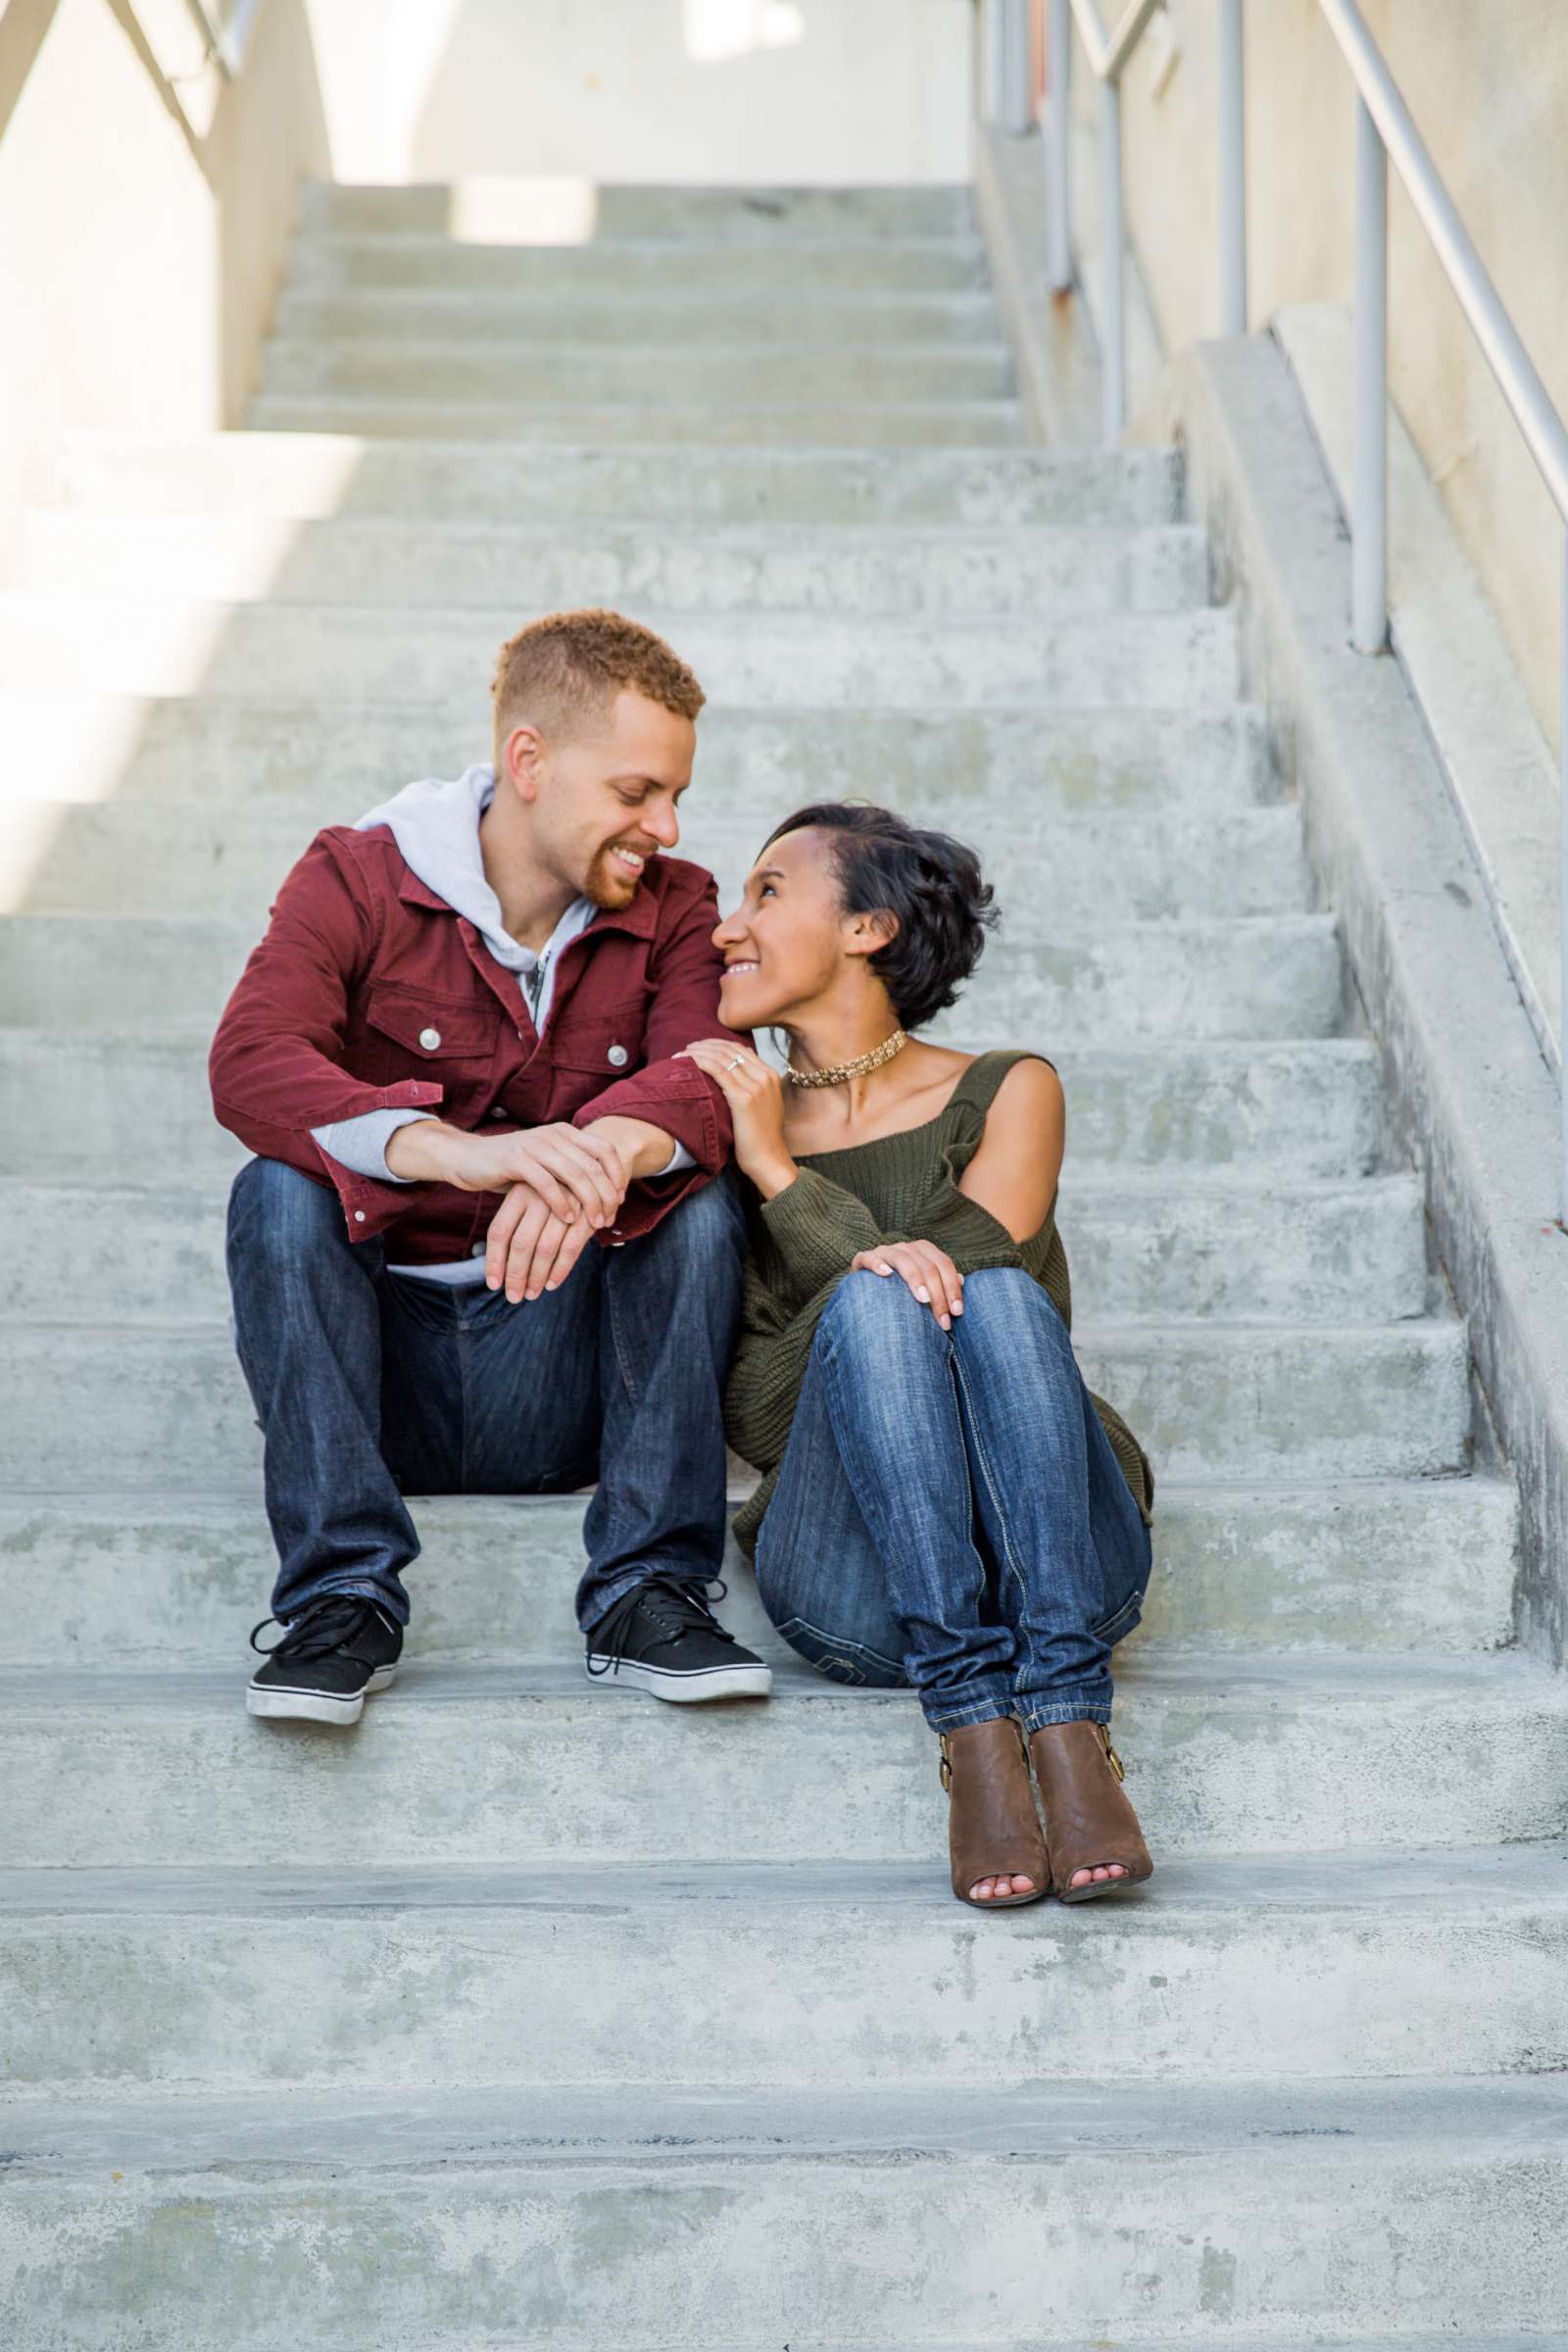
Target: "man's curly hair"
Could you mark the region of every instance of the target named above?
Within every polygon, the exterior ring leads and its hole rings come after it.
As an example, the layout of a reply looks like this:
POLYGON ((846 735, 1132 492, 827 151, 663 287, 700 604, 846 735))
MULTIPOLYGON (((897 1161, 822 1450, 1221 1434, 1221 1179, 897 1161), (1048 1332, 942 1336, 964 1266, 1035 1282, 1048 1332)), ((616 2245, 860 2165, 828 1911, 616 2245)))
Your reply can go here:
POLYGON ((692 670, 659 635, 631 619, 606 609, 555 612, 527 625, 500 649, 492 689, 497 750, 513 727, 527 722, 554 743, 579 737, 606 721, 617 692, 628 689, 692 721, 696 719, 707 698, 692 670))

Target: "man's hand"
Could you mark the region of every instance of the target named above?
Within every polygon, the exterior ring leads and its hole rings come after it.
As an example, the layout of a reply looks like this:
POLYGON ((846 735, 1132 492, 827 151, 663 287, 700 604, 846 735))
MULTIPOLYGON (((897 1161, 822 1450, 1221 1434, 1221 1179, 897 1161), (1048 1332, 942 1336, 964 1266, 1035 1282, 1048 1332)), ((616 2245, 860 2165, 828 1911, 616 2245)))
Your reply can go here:
POLYGON ((504 1287, 510 1302, 531 1301, 560 1288, 592 1239, 593 1227, 581 1214, 569 1220, 554 1215, 529 1185, 519 1184, 512 1188, 489 1227, 485 1257, 485 1278, 491 1291, 504 1287))
POLYGON ((431 1118, 411 1123, 395 1131, 386 1148, 387 1168, 405 1180, 444 1182, 464 1191, 509 1193, 514 1186, 523 1185, 564 1227, 584 1219, 590 1231, 613 1225, 632 1174, 620 1140, 610 1130, 619 1122, 602 1121, 583 1131, 562 1122, 496 1136, 470 1133, 431 1118))

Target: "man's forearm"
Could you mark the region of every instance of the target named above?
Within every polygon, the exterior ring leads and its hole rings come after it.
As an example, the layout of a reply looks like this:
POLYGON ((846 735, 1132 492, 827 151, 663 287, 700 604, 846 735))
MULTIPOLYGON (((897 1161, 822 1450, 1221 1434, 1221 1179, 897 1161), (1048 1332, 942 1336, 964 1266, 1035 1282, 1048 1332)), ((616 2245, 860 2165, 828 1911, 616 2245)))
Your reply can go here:
MULTIPOLYGON (((386 1143, 385 1153, 388 1172, 404 1181, 464 1183, 476 1140, 470 1133, 436 1118, 424 1118, 399 1127, 386 1143)), ((676 1139, 654 1124, 633 1118, 607 1116, 584 1129, 613 1144, 631 1182, 666 1173, 677 1151, 676 1139)))
POLYGON ((620 1152, 629 1181, 645 1180, 667 1172, 678 1149, 676 1140, 665 1130, 641 1119, 611 1115, 589 1123, 585 1131, 603 1136, 612 1143, 620 1152))
POLYGON ((392 1175, 407 1182, 456 1182, 455 1170, 461 1151, 472 1142, 468 1134, 437 1118, 423 1118, 400 1127, 388 1140, 385 1149, 386 1166, 392 1175))

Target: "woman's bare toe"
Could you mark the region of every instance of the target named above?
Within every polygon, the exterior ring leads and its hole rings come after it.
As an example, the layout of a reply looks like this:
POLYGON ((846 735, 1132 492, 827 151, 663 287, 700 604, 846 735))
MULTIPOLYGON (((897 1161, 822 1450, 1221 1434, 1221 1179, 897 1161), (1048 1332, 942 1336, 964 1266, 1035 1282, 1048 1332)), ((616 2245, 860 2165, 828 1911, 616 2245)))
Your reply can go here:
POLYGON ((1090 1883, 1102 1883, 1122 1879, 1128 1876, 1126 1866, 1119 1864, 1112 1864, 1082 1868, 1072 1874, 1070 1887, 1076 1889, 1090 1883))

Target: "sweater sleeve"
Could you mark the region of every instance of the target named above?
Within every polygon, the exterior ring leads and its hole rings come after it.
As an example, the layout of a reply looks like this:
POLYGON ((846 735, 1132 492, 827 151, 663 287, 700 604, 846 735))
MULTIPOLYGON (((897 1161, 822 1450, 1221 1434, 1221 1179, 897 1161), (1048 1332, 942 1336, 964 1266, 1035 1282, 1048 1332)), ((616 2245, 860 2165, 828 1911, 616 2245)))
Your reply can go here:
POLYGON ((810 1169, 801 1168, 792 1184, 761 1205, 761 1221, 776 1250, 782 1274, 782 1301, 789 1310, 799 1308, 849 1270, 855 1256, 881 1244, 909 1238, 900 1234, 882 1233, 867 1206, 853 1194, 810 1169))

